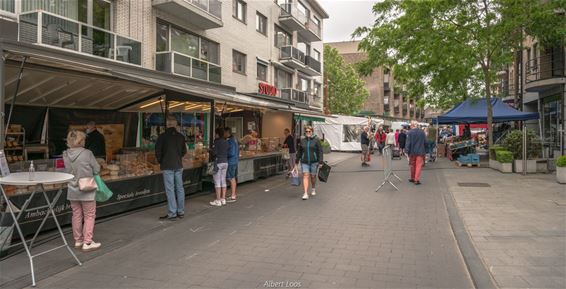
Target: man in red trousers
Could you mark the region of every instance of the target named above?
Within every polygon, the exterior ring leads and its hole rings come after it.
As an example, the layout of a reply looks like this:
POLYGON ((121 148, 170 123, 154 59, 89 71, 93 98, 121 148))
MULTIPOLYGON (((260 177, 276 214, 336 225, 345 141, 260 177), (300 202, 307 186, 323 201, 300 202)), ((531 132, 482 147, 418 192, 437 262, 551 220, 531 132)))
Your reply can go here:
POLYGON ((407 138, 405 148, 406 151, 409 156, 409 162, 411 170, 411 178, 408 180, 416 185, 421 185, 420 178, 421 172, 425 157, 426 151, 426 135, 423 130, 417 127, 417 124, 414 120, 411 124, 411 130, 407 134, 407 138))

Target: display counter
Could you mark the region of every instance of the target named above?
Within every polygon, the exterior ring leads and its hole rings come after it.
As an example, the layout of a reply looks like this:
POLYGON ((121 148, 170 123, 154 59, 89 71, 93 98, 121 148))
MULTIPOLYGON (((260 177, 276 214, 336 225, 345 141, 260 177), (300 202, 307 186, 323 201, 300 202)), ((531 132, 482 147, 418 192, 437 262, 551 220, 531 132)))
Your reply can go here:
POLYGON ((242 151, 238 167, 238 183, 240 183, 267 177, 278 174, 284 170, 284 163, 282 159, 282 152, 259 152, 253 153, 242 151))

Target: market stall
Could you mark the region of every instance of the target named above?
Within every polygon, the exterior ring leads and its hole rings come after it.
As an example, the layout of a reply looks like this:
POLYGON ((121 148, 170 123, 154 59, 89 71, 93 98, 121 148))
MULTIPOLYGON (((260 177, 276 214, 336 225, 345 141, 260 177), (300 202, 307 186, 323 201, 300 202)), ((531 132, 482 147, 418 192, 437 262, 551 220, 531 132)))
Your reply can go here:
POLYGON ((325 122, 316 122, 313 127, 316 135, 323 136, 330 144, 332 150, 339 151, 361 151, 360 137, 364 127, 369 125, 376 126, 383 124, 383 119, 357 117, 338 115, 333 115, 332 117, 326 118, 325 122))

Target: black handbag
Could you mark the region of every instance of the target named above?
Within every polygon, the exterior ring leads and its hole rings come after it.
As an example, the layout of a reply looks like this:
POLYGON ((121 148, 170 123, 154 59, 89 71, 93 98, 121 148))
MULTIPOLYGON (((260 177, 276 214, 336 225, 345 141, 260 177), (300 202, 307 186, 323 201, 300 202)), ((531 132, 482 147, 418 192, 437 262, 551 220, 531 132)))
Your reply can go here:
POLYGON ((322 182, 327 182, 331 170, 331 166, 329 166, 325 161, 319 169, 318 174, 318 179, 322 182))

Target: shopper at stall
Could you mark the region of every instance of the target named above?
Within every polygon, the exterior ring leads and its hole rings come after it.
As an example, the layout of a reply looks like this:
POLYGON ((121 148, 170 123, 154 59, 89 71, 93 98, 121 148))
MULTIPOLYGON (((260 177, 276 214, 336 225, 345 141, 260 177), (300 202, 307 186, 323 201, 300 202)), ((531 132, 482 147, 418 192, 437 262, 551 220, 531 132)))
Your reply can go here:
POLYGON ((228 165, 229 144, 224 137, 224 129, 220 127, 215 130, 216 135, 215 136, 213 153, 216 170, 213 176, 215 187, 216 195, 216 199, 209 204, 215 206, 219 206, 226 205, 226 198, 227 186, 226 177, 228 165))
POLYGON ((427 130, 427 154, 429 154, 430 155, 433 151, 436 145, 437 135, 437 130, 433 123, 431 122, 428 127, 427 130))
POLYGON ((365 126, 363 131, 361 135, 361 141, 360 139, 361 144, 361 148, 362 154, 361 156, 362 166, 369 166, 368 162, 369 160, 369 148, 370 144, 369 133, 369 127, 365 126))
POLYGON ((421 170, 424 163, 424 157, 426 153, 426 136, 423 130, 418 128, 417 124, 414 120, 411 124, 411 129, 407 135, 407 139, 405 149, 409 157, 409 162, 411 170, 411 178, 408 180, 416 185, 420 185, 421 184, 420 180, 421 170))
POLYGON ((85 132, 73 130, 67 134, 67 146, 70 148, 63 153, 63 158, 66 172, 74 175, 75 177, 72 181, 68 183, 67 198, 70 201, 72 210, 72 225, 73 235, 75 242, 75 248, 82 248, 83 251, 91 251, 100 248, 101 244, 93 241, 93 234, 96 212, 96 203, 95 199, 96 189, 85 189, 85 185, 79 184, 87 181, 92 182, 94 176, 100 173, 100 167, 93 154, 90 150, 84 148, 86 139, 85 132))
POLYGON ((398 147, 399 147, 399 136, 400 132, 399 129, 396 129, 395 134, 395 146, 398 147))
POLYGON ((183 218, 185 211, 185 195, 182 176, 183 172, 182 158, 187 153, 187 149, 184 136, 177 131, 177 120, 173 117, 168 117, 166 121, 166 128, 165 132, 159 135, 155 147, 155 152, 156 158, 159 163, 163 176, 164 183, 168 204, 168 214, 159 218, 173 221, 177 218, 183 218))
POLYGON ((286 128, 285 127, 284 132, 285 138, 283 146, 283 148, 287 148, 289 151, 289 158, 287 161, 287 165, 288 169, 287 176, 288 178, 290 176, 295 164, 296 154, 296 149, 294 137, 291 134, 290 129, 286 128))
POLYGON ((309 183, 309 177, 312 184, 311 196, 316 196, 316 189, 315 191, 318 167, 323 164, 323 154, 321 142, 316 136, 313 136, 313 130, 311 126, 306 126, 305 131, 305 137, 301 139, 301 143, 298 148, 297 155, 296 164, 302 163, 301 164, 303 175, 303 185, 304 193, 302 199, 306 201, 309 197, 308 193, 309 183))
POLYGON ((254 130, 250 130, 249 133, 242 138, 241 141, 246 147, 249 151, 255 151, 259 148, 257 148, 258 140, 258 133, 254 130))
POLYGON ((391 129, 387 129, 386 132, 386 139, 385 143, 392 148, 396 145, 395 137, 395 133, 391 129))
POLYGON ((98 129, 95 122, 92 121, 87 124, 85 148, 90 150, 94 155, 94 156, 106 159, 105 137, 98 129))
POLYGON ((232 129, 228 127, 224 129, 224 136, 227 141, 229 149, 228 150, 228 166, 226 174, 226 179, 230 182, 231 192, 231 196, 227 198, 226 202, 235 202, 237 198, 237 179, 236 179, 239 160, 239 145, 232 133, 232 129))

